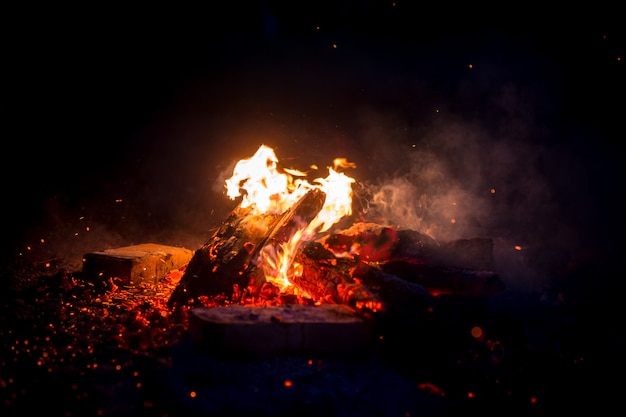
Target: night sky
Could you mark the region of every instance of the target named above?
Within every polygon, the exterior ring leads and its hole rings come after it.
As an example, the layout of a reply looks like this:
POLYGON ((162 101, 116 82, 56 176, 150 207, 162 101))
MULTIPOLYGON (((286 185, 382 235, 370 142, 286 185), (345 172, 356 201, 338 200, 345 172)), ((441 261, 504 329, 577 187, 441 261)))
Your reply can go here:
POLYGON ((584 275, 587 267, 617 271, 624 233, 620 196, 623 186, 626 42, 618 11, 606 8, 551 12, 525 4, 501 5, 491 9, 446 5, 438 7, 410 1, 354 1, 328 3, 255 1, 191 9, 178 7, 45 9, 14 10, 4 16, 11 29, 5 36, 8 102, 8 129, 4 136, 5 220, 7 227, 3 257, 28 261, 64 258, 79 266, 81 254, 113 247, 152 242, 197 248, 210 237, 210 230, 236 205, 223 193, 223 182, 236 161, 252 155, 262 143, 274 148, 284 167, 307 169, 312 163, 325 168, 337 156, 357 163, 352 175, 372 196, 371 202, 391 224, 428 232, 441 241, 484 236, 494 237, 497 268, 509 285, 534 289, 557 283, 569 274, 584 275))

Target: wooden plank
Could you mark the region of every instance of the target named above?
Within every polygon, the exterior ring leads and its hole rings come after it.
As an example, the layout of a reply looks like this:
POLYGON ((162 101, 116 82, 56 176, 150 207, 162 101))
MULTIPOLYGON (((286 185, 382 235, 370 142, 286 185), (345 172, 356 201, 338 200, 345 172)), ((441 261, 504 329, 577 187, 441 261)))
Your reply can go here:
POLYGON ((193 254, 191 250, 181 247, 168 246, 152 243, 145 243, 130 246, 104 250, 85 254, 83 258, 83 273, 90 279, 100 279, 119 278, 123 284, 131 285, 137 285, 141 283, 155 283, 160 279, 164 278, 168 272, 179 269, 189 262, 193 254))
POLYGON ((345 305, 311 305, 289 304, 290 305, 261 307, 237 305, 210 307, 197 307, 189 310, 189 332, 192 338, 208 353, 238 358, 243 356, 262 357, 289 354, 337 355, 365 353, 371 346, 372 334, 370 327, 364 318, 345 305))

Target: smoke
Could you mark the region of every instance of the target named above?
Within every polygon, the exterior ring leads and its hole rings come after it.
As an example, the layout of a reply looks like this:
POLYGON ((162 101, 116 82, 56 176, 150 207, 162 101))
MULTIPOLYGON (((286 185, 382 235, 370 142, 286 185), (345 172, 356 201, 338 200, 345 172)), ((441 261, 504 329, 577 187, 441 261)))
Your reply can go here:
MULTIPOLYGON (((554 256, 557 251, 575 251, 580 237, 575 234, 580 226, 569 223, 564 211, 561 179, 549 176, 542 166, 550 150, 546 147, 517 139, 490 136, 489 130, 479 124, 458 122, 438 124, 413 146, 406 146, 403 152, 405 162, 395 166, 404 166, 371 184, 371 205, 388 223, 417 230, 430 235, 441 242, 462 238, 489 237, 495 239, 496 264, 514 285, 535 287, 547 284, 551 274, 564 267, 567 260, 562 256, 554 256), (534 267, 548 268, 543 270, 534 267)), ((558 158, 548 158, 549 164, 562 165, 558 158)))
MULTIPOLYGON (((480 237, 494 238, 497 265, 514 286, 533 287, 546 285, 548 277, 539 276, 555 271, 532 271, 527 252, 542 248, 547 258, 554 254, 545 248, 562 248, 564 243, 573 244, 568 232, 573 226, 554 221, 560 217, 561 204, 555 198, 555 184, 540 171, 537 158, 546 151, 535 145, 490 137, 479 125, 452 123, 445 126, 438 126, 416 145, 406 146, 400 159, 390 166, 401 167, 369 184, 369 209, 385 223, 426 233, 442 243, 457 239, 480 237)), ((553 265, 557 268, 565 265, 553 265)))
POLYGON ((372 107, 362 108, 356 124, 358 163, 365 167, 360 173, 366 188, 366 207, 372 217, 390 225, 409 228, 428 234, 441 242, 464 238, 491 237, 494 241, 495 267, 510 286, 526 290, 541 290, 562 277, 598 243, 593 230, 595 222, 594 204, 603 204, 601 200, 590 201, 584 194, 590 191, 589 168, 595 163, 588 159, 595 151, 583 148, 592 140, 583 136, 575 122, 565 128, 560 124, 558 84, 547 84, 546 78, 551 79, 554 70, 547 62, 530 81, 520 82, 518 73, 507 73, 508 66, 498 67, 486 62, 486 75, 477 79, 471 74, 459 77, 456 90, 447 96, 437 96, 422 83, 408 83, 414 90, 402 93, 435 101, 428 114, 412 114, 403 106, 400 114, 372 107))

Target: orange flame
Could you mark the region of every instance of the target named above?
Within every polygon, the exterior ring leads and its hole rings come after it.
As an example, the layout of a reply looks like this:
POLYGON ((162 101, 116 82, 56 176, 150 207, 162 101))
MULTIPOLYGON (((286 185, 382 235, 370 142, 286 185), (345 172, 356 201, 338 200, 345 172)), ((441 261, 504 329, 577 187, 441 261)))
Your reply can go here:
POLYGON ((317 216, 308 224, 304 224, 287 242, 281 243, 278 247, 266 246, 261 252, 261 263, 266 279, 276 285, 284 291, 292 287, 289 277, 300 273, 299 265, 294 265, 294 258, 302 242, 309 240, 317 234, 327 231, 342 218, 352 213, 352 184, 356 180, 337 170, 341 168, 353 168, 357 166, 343 158, 336 158, 326 178, 315 178, 312 184, 305 180, 306 173, 293 169, 279 170, 277 158, 273 149, 263 144, 252 157, 240 160, 235 166, 232 177, 224 181, 228 197, 232 199, 242 196, 241 208, 251 207, 255 214, 280 214, 286 211, 311 189, 317 188, 324 192, 326 196, 324 204, 317 216))

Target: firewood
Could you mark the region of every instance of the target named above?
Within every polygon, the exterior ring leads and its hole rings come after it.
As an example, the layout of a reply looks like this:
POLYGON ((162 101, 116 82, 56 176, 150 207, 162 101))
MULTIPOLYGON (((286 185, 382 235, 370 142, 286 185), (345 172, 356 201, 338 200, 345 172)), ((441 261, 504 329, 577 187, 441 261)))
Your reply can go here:
POLYGON ((298 252, 295 261, 299 266, 301 273, 295 274, 292 278, 293 283, 299 288, 303 290, 316 301, 337 304, 344 304, 354 308, 374 306, 376 308, 382 308, 378 298, 366 287, 352 277, 351 270, 355 265, 354 261, 347 259, 336 258, 332 253, 323 248, 321 243, 313 241, 307 243, 303 249, 298 252))
POLYGON ((358 222, 347 229, 329 235, 320 240, 325 247, 334 253, 343 256, 350 256, 367 263, 387 261, 394 258, 411 258, 414 262, 431 263, 441 252, 442 248, 435 240, 427 235, 408 229, 403 229, 366 222, 358 222))
POLYGON ((421 264, 408 261, 393 261, 381 263, 378 266, 381 270, 410 282, 418 284, 426 288, 431 294, 438 295, 454 294, 472 296, 489 295, 497 293, 504 289, 504 284, 497 273, 490 270, 477 270, 464 268, 421 264))
POLYGON ((428 235, 410 229, 398 228, 365 222, 357 222, 348 228, 331 234, 320 240, 326 248, 336 254, 348 255, 368 263, 409 260, 413 263, 420 264, 484 270, 491 269, 493 260, 493 240, 489 238, 457 239, 441 244, 428 235))
POLYGON ((364 262, 359 262, 352 272, 354 278, 358 280, 372 292, 384 305, 384 312, 386 316, 394 316, 407 315, 406 311, 418 312, 420 314, 429 312, 436 303, 436 299, 427 288, 418 283, 409 281, 387 272, 377 267, 364 262))
POLYGON ((349 228, 336 233, 331 234, 321 240, 326 248, 340 256, 350 255, 370 262, 375 262, 388 259, 399 241, 397 229, 372 223, 359 222, 349 228))
MULTIPOLYGON (((362 279, 367 277, 366 286, 374 285, 384 291, 390 285, 396 287, 412 283, 426 289, 432 294, 484 295, 499 292, 504 286, 498 275, 491 270, 493 259, 493 240, 488 238, 460 239, 441 244, 429 236, 413 230, 397 228, 370 223, 360 222, 342 231, 334 233, 320 240, 329 251, 343 259, 349 258, 374 267, 366 270, 361 266, 354 276, 362 279), (405 283, 399 283, 396 279, 402 279, 405 283), (381 274, 387 275, 383 280, 381 274)), ((394 291, 389 290, 387 297, 395 297, 394 291)))
POLYGON ((184 304, 203 296, 223 295, 230 298, 237 294, 237 289, 245 288, 249 280, 249 268, 257 258, 261 249, 269 242, 285 242, 302 223, 307 224, 320 212, 325 200, 325 193, 317 189, 313 189, 308 192, 288 210, 279 215, 255 214, 251 207, 242 208, 240 203, 228 216, 206 244, 196 250, 185 270, 184 274, 167 302, 170 309, 177 304, 184 304))

